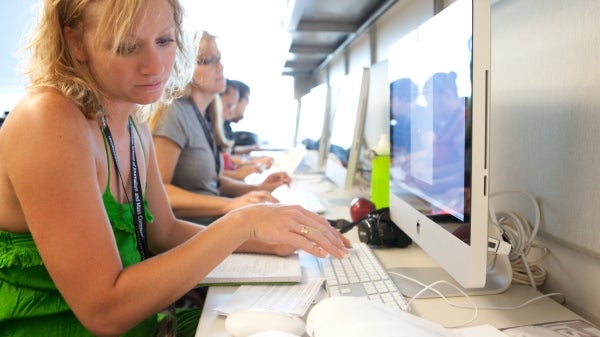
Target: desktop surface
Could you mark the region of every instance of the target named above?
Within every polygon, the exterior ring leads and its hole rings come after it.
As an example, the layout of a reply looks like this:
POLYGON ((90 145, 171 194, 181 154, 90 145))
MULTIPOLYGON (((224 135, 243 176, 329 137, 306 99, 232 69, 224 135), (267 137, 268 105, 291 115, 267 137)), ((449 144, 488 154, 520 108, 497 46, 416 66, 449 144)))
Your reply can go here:
MULTIPOLYGON (((470 309, 464 309, 453 307, 440 298, 420 298, 412 302, 410 312, 421 317, 446 327, 491 325, 499 329, 524 325, 556 321, 581 319, 582 318, 550 298, 543 298, 519 309, 503 310, 486 310, 480 309, 477 317, 473 319, 474 311, 470 309)), ((230 337, 225 328, 225 316, 218 315, 213 309, 225 303, 232 295, 238 287, 234 286, 215 286, 209 288, 207 297, 197 329, 196 336, 230 337)), ((512 284, 504 293, 492 295, 485 295, 468 298, 460 297, 451 297, 451 302, 471 307, 473 301, 480 307, 514 307, 541 295, 538 291, 526 285, 512 284)), ((385 268, 412 267, 438 267, 437 263, 415 244, 405 248, 373 248, 374 253, 385 268)), ((349 190, 339 187, 319 192, 327 207, 325 217, 329 219, 350 219, 349 208, 351 199, 360 196, 368 196, 368 189, 363 189, 359 187, 349 190)), ((321 273, 317 258, 300 251, 300 259, 303 267, 321 273)), ((345 234, 352 242, 359 242, 358 231, 354 228, 345 234)))
MULTIPOLYGON (((582 318, 550 298, 544 298, 519 309, 507 310, 479 310, 478 316, 465 326, 474 326, 490 324, 498 329, 545 322, 578 319, 582 318)), ((411 305, 411 313, 446 327, 455 327, 470 321, 473 317, 473 310, 452 307, 440 298, 416 299, 411 305)), ((225 316, 218 315, 213 309, 225 303, 236 290, 237 286, 218 286, 209 288, 208 293, 197 330, 196 336, 229 336, 225 329, 225 316)), ((418 247, 414 245, 408 248, 374 248, 373 251, 386 268, 418 266, 437 266, 435 262, 418 247)), ((503 294, 479 296, 470 298, 480 307, 514 307, 542 294, 528 286, 513 283, 503 294)), ((301 252, 301 263, 308 268, 317 268, 316 259, 305 253, 301 252)), ((471 303, 468 298, 454 297, 450 301, 470 307, 471 303)), ((358 242, 358 232, 354 229, 345 234, 354 242, 358 242)))

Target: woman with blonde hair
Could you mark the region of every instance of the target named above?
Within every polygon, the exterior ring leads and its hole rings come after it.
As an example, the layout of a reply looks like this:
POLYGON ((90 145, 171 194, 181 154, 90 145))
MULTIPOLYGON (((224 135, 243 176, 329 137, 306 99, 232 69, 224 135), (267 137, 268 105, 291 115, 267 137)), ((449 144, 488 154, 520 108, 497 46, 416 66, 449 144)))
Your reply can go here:
POLYGON ((194 45, 197 46, 196 63, 191 80, 181 98, 175 100, 169 104, 159 106, 149 121, 156 150, 160 173, 173 210, 177 216, 197 223, 208 224, 229 211, 252 204, 268 202, 273 203, 278 201, 269 193, 279 186, 290 182, 290 177, 284 172, 273 173, 258 185, 249 184, 222 174, 223 164, 218 142, 211 122, 216 121, 215 125, 222 130, 222 115, 218 113, 210 114, 209 106, 225 88, 226 83, 221 62, 221 55, 216 42, 216 37, 204 31, 194 45))
MULTIPOLYGON (((159 100, 165 91, 169 93, 187 80, 178 81, 185 73, 185 51, 181 33, 182 9, 177 0, 44 0, 39 22, 28 48, 31 54, 28 93, 9 114, 0 131, 0 328, 2 336, 151 336, 173 327, 174 316, 158 321, 158 313, 195 286, 232 251, 289 252, 301 249, 318 256, 329 254, 340 257, 345 254, 347 241, 332 229, 324 219, 299 207, 271 205, 258 205, 241 208, 223 217, 207 228, 177 219, 171 210, 159 173, 149 127, 137 117, 141 107, 159 100)), ((195 328, 193 323, 177 333, 193 335, 195 328)))

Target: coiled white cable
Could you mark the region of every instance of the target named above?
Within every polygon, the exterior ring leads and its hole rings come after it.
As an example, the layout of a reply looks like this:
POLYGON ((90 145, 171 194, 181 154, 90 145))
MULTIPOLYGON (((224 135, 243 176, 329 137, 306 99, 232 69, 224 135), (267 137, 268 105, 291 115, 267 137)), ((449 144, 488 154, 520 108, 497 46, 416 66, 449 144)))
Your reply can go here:
POLYGON ((512 247, 509 256, 513 271, 513 281, 522 284, 528 284, 535 289, 544 283, 546 276, 546 272, 544 268, 539 265, 540 259, 547 255, 547 248, 533 242, 538 232, 540 223, 540 209, 536 199, 530 194, 524 191, 518 190, 509 190, 491 194, 491 198, 502 195, 509 194, 520 194, 526 196, 532 203, 534 207, 535 219, 532 226, 520 213, 508 211, 495 212, 492 201, 489 206, 490 216, 493 224, 497 226, 504 239, 510 243, 512 247), (540 258, 534 260, 530 260, 530 255, 533 247, 541 251, 540 258))

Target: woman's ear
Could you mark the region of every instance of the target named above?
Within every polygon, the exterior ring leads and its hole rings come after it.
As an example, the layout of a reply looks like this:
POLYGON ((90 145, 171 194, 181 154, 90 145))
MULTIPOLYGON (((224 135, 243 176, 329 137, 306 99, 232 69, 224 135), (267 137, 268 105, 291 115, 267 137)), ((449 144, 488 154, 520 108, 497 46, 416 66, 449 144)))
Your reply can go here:
POLYGON ((73 58, 82 63, 87 61, 87 55, 85 51, 83 37, 83 31, 79 28, 75 28, 71 26, 65 26, 63 29, 63 34, 68 48, 73 58))

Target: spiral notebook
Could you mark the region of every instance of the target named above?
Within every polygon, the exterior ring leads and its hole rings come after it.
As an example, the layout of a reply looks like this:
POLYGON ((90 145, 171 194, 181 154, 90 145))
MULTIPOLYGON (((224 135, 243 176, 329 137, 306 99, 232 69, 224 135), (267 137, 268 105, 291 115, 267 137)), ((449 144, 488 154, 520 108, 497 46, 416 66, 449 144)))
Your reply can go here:
POLYGON ((302 278, 302 273, 298 253, 283 257, 271 255, 252 253, 234 253, 229 256, 210 272, 199 285, 203 286, 226 285, 259 284, 296 284, 300 282, 302 278))

